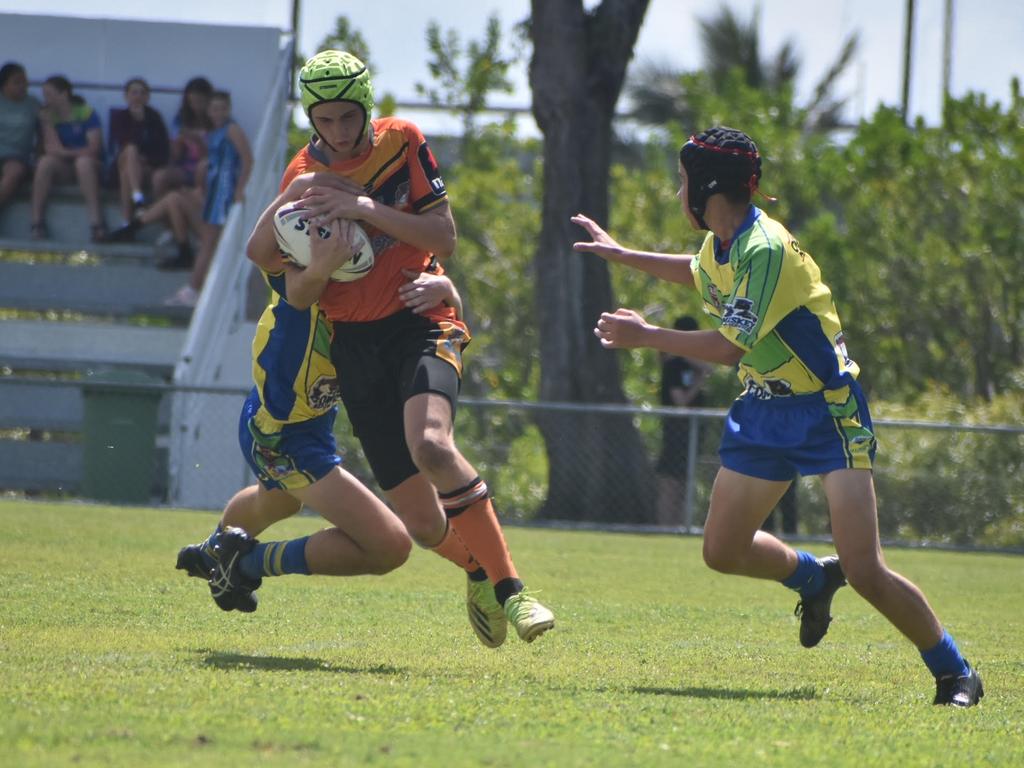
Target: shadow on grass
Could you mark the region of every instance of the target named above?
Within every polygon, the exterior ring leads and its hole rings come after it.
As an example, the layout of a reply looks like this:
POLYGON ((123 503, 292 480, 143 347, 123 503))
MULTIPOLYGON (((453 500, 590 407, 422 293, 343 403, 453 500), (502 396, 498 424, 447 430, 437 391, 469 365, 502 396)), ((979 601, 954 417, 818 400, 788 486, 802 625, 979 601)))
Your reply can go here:
POLYGON ((203 663, 217 669, 256 669, 272 671, 306 671, 354 674, 395 675, 403 674, 407 670, 387 665, 378 665, 359 667, 333 664, 321 659, 304 657, 256 656, 252 655, 220 652, 201 649, 195 652, 204 656, 203 663))
POLYGON ((812 700, 818 698, 814 687, 803 687, 785 691, 769 690, 758 691, 754 690, 701 687, 671 688, 657 687, 633 687, 632 692, 642 694, 689 697, 707 699, 740 700, 757 699, 780 700, 812 700))

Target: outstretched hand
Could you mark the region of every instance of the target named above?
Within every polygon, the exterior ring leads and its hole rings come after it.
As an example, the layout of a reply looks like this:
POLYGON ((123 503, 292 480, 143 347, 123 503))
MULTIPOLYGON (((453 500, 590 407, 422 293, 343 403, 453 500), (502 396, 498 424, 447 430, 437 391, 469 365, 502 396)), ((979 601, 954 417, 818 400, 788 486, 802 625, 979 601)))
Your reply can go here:
POLYGON ((621 308, 612 313, 602 313, 593 332, 599 339, 603 347, 611 349, 618 348, 632 348, 646 346, 645 339, 646 333, 652 328, 640 314, 630 309, 621 308))
POLYGON ((572 248, 576 251, 591 252, 607 259, 613 259, 623 251, 622 246, 602 229, 598 224, 583 214, 577 214, 571 218, 571 222, 585 229, 591 238, 591 242, 579 241, 574 243, 572 248))

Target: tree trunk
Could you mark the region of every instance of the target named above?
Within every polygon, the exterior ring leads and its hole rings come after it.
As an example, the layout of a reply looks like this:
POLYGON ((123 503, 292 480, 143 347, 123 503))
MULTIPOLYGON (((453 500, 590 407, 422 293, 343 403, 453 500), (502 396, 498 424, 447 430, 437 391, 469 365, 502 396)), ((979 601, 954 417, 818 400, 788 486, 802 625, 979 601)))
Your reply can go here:
MULTIPOLYGON (((579 211, 606 225, 613 113, 648 0, 606 0, 588 13, 580 0, 533 0, 530 26, 534 49, 530 72, 534 114, 544 137, 544 183, 542 228, 535 258, 541 365, 540 399, 582 403, 625 403, 617 355, 602 348, 592 331, 600 312, 615 309, 607 264, 597 256, 572 252, 571 244, 585 234, 568 220, 579 211)), ((653 519, 653 476, 644 447, 630 417, 574 413, 562 415, 546 413, 537 420, 547 446, 550 472, 548 498, 540 513, 542 517, 612 521, 645 521, 653 519)))

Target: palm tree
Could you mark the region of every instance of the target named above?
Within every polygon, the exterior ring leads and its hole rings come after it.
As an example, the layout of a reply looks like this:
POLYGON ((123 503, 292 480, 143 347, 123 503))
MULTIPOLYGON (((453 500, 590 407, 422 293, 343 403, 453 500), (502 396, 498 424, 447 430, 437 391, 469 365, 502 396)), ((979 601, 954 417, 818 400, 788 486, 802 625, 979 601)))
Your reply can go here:
MULTIPOLYGON (((761 59, 759 27, 760 8, 756 8, 746 24, 726 5, 717 15, 707 19, 698 19, 703 52, 703 68, 715 90, 721 90, 734 69, 741 69, 746 85, 775 92, 791 87, 802 64, 792 41, 786 41, 774 55, 766 59, 761 59)), ((673 122, 689 124, 694 116, 689 104, 680 72, 664 65, 647 63, 633 76, 628 92, 634 106, 633 116, 643 122, 654 124, 673 122)), ((840 117, 847 99, 835 96, 833 90, 836 82, 849 65, 858 47, 858 35, 855 31, 847 37, 835 61, 816 85, 812 98, 804 108, 806 114, 805 129, 828 129, 840 125, 840 117)))

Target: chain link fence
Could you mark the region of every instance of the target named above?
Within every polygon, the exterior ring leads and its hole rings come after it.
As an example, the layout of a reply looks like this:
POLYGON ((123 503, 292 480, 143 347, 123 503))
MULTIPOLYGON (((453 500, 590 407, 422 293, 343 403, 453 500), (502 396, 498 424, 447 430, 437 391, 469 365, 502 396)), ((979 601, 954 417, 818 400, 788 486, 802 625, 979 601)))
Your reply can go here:
MULTIPOLYGON (((491 487, 500 513, 507 522, 698 533, 703 524, 716 471, 724 411, 716 409, 685 409, 495 401, 466 398, 459 402, 456 429, 458 446, 491 487)), ((888 541, 1024 551, 1024 427, 1012 425, 989 426, 879 419, 875 421, 879 447, 875 471, 881 534, 888 541)), ((98 391, 75 381, 64 381, 42 388, 63 411, 51 420, 56 430, 16 424, 17 416, 6 412, 0 431, 0 487, 10 495, 99 499, 127 503, 166 504, 169 484, 167 454, 171 394, 182 390, 170 386, 121 382, 98 391), (140 450, 140 434, 132 435, 129 454, 117 449, 131 430, 147 430, 154 451, 140 450), (142 477, 142 497, 120 498, 120 489, 137 488, 142 477), (126 416, 146 423, 125 423, 126 416)), ((772 520, 789 535, 806 539, 829 536, 827 507, 818 478, 800 478, 772 520)), ((345 467, 377 492, 376 485, 342 411, 335 428, 345 467)), ((227 412, 238 413, 245 391, 203 388, 227 412)), ((239 478, 240 454, 234 453, 199 469, 230 478, 239 478)), ((0 398, 17 401, 19 381, 0 378, 0 398)))

